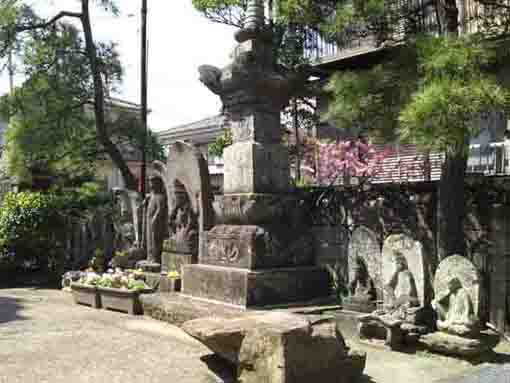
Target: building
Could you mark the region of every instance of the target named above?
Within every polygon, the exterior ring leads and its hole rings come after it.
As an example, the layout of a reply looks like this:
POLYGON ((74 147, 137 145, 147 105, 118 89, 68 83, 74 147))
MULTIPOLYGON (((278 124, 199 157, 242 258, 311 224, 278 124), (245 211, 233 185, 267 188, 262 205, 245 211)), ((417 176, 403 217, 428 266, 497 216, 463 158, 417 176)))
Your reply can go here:
POLYGON ((166 148, 171 144, 177 141, 183 141, 192 143, 200 150, 208 162, 211 179, 211 184, 214 193, 221 193, 223 186, 223 159, 209 154, 208 149, 209 144, 213 142, 219 136, 223 133, 223 129, 224 117, 220 115, 210 117, 191 123, 178 126, 162 132, 157 132, 158 141, 166 148))
MULTIPOLYGON (((361 34, 353 33, 357 37, 342 36, 337 43, 326 42, 318 33, 310 32, 308 38, 308 48, 305 55, 313 64, 316 74, 324 84, 332 73, 346 69, 353 70, 360 68, 367 68, 384 60, 399 46, 377 44, 375 38, 369 33, 361 34)), ((470 154, 468 160, 468 172, 487 175, 510 175, 510 153, 508 136, 510 127, 504 113, 492 112, 481 118, 479 122, 481 131, 478 137, 473 138, 470 143, 470 154)), ((384 171, 377 177, 376 182, 414 182, 430 180, 438 180, 441 176, 441 166, 443 159, 442 153, 421 153, 414 145, 404 145, 395 141, 392 145, 392 153, 385 161, 384 171)), ((456 2, 459 8, 459 24, 461 33, 472 33, 477 31, 477 22, 475 16, 481 13, 481 7, 475 0, 461 0, 456 2)), ((431 4, 415 21, 416 25, 425 32, 433 34, 437 33, 436 15, 432 13, 431 4)), ((321 112, 327 108, 327 100, 320 99, 316 101, 321 112)), ((410 10, 416 3, 421 6, 425 2, 413 0, 400 0, 409 5, 410 10)), ((334 131, 334 125, 330 123, 324 123, 323 129, 334 131)), ((359 132, 354 129, 346 135, 356 136, 359 132)), ((345 138, 345 134, 338 133, 338 138, 345 138)))

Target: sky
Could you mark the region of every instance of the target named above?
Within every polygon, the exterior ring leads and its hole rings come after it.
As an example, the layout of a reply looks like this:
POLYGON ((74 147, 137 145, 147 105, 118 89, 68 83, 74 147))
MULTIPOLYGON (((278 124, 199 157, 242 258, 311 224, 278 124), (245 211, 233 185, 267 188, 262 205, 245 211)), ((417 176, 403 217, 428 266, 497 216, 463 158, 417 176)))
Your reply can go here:
MULTIPOLYGON (((198 65, 207 64, 223 67, 229 62, 229 54, 235 44, 232 28, 208 21, 192 7, 191 0, 148 0, 148 38, 149 42, 148 83, 149 126, 154 131, 163 131, 182 124, 193 122, 218 113, 221 106, 220 99, 199 82, 198 65)), ((120 93, 114 96, 133 102, 140 103, 140 16, 141 0, 120 0, 121 14, 117 18, 94 6, 92 17, 95 39, 105 41, 109 40, 117 42, 125 72, 124 79, 120 93)), ((32 0, 31 3, 39 13, 48 17, 61 10, 78 10, 80 1, 75 0, 32 0)), ((9 83, 7 73, 0 73, 0 95, 9 91, 9 83)), ((22 81, 21 76, 16 76, 15 83, 22 81)))

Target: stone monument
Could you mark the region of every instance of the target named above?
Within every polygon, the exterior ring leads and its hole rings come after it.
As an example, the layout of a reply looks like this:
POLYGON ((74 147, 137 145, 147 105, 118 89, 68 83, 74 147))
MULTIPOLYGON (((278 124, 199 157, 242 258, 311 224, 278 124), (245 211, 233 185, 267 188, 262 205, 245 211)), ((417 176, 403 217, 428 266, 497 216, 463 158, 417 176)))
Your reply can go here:
POLYGON ((184 265, 182 293, 195 297, 205 298, 241 306, 255 306, 303 300, 329 295, 329 281, 326 271, 313 265, 313 244, 311 236, 303 222, 299 201, 290 193, 290 177, 288 151, 282 144, 280 117, 280 111, 288 102, 296 87, 304 82, 308 76, 304 73, 296 72, 289 74, 277 72, 273 52, 271 31, 265 26, 263 0, 249 0, 247 6, 247 16, 244 28, 235 34, 238 44, 233 53, 233 62, 224 69, 207 66, 199 67, 201 81, 222 100, 224 112, 229 122, 233 137, 233 144, 224 150, 224 195, 214 205, 216 225, 205 234, 205 246, 200 254, 198 265, 184 265))
POLYGON ((440 264, 436 272, 434 280, 434 290, 435 298, 432 302, 432 307, 437 315, 437 332, 423 336, 420 340, 424 345, 433 351, 460 356, 475 356, 494 347, 497 343, 497 337, 482 332, 478 314, 481 293, 480 288, 480 274, 470 260, 460 255, 453 255, 444 259, 440 264))
POLYGON ((342 304, 344 309, 352 311, 363 312, 371 312, 375 310, 377 299, 382 299, 382 269, 380 245, 374 232, 366 227, 360 226, 354 230, 349 243, 348 256, 349 282, 349 297, 345 298, 342 304))
POLYGON ((383 334, 386 345, 392 348, 398 348, 405 344, 410 344, 416 342, 419 336, 429 331, 431 316, 431 312, 425 307, 424 296, 423 248, 420 242, 416 241, 405 235, 392 235, 387 238, 383 247, 383 268, 384 290, 382 307, 370 314, 358 317, 360 338, 378 338, 383 334))
POLYGON ((203 247, 203 238, 200 234, 210 229, 213 225, 213 212, 211 203, 212 195, 207 162, 200 151, 193 144, 182 142, 175 142, 169 146, 169 155, 166 164, 156 163, 156 171, 164 181, 166 188, 169 210, 169 238, 163 243, 162 268, 163 273, 173 270, 181 272, 182 265, 197 263, 203 247))
POLYGON ((167 227, 168 213, 167 200, 162 179, 156 176, 152 176, 149 180, 150 184, 150 193, 145 199, 143 203, 143 237, 142 242, 146 244, 147 260, 138 262, 138 266, 145 271, 152 272, 159 272, 161 268, 161 257, 163 242, 167 234, 167 227))

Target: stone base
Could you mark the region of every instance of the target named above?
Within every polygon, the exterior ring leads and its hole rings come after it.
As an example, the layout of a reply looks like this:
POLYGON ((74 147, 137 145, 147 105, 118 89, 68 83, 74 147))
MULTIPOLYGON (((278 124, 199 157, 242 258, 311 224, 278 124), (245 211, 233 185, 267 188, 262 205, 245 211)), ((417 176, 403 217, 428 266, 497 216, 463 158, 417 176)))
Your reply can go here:
POLYGON ((237 318, 247 313, 244 309, 238 308, 196 299, 190 298, 177 293, 165 293, 159 292, 154 294, 144 294, 140 296, 144 311, 144 315, 175 325, 180 326, 185 322, 190 320, 212 316, 222 318, 237 318))
POLYGON ((478 338, 466 338, 441 332, 436 332, 420 337, 418 342, 431 351, 443 354, 464 357, 474 357, 491 350, 499 343, 499 336, 482 332, 478 338))
POLYGON ((162 257, 161 272, 178 271, 180 274, 181 272, 182 265, 193 264, 198 263, 198 256, 194 256, 190 254, 179 253, 166 251, 162 253, 162 257))
POLYGON ((398 350, 407 347, 416 345, 420 336, 428 332, 428 328, 425 326, 419 326, 412 323, 397 321, 388 322, 378 319, 373 318, 369 315, 365 315, 357 318, 359 323, 358 328, 359 339, 374 344, 383 345, 392 350, 398 350))
POLYGON ((363 301, 350 298, 345 298, 342 302, 342 308, 346 310, 355 312, 364 313, 370 313, 376 310, 376 304, 375 302, 367 301, 363 301))
POLYGON ((161 270, 161 264, 157 263, 155 263, 144 260, 145 261, 141 261, 137 262, 136 267, 141 270, 145 272, 154 273, 159 273, 161 270))
POLYGON ((183 283, 182 290, 183 294, 198 298, 203 298, 243 307, 255 307, 302 301, 329 296, 330 292, 329 275, 323 268, 315 267, 304 267, 271 269, 258 271, 207 265, 185 265, 183 269, 182 279, 183 283))
POLYGON ((160 281, 159 287, 159 291, 164 293, 171 292, 179 292, 181 289, 181 278, 169 278, 166 276, 162 275, 160 281))

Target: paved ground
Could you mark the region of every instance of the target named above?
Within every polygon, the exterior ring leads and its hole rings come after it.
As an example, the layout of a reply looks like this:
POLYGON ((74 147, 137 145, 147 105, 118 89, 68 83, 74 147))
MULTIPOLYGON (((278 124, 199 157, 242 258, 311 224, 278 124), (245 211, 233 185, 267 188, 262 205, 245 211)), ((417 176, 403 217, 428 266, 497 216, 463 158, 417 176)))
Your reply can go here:
MULTIPOLYGON (((142 317, 135 317, 110 311, 96 310, 73 304, 70 295, 59 291, 30 289, 0 290, 0 383, 163 383, 199 383, 232 382, 231 372, 215 358, 211 358, 207 349, 175 327, 165 323, 142 317)), ((510 383, 510 368, 503 363, 510 363, 510 346, 500 347, 491 358, 476 365, 467 362, 425 353, 409 354, 384 351, 370 346, 356 345, 368 353, 366 373, 362 383, 464 383, 459 377, 466 376, 466 383, 510 383)))
POLYGON ((0 383, 162 383, 223 382, 200 358, 210 353, 204 347, 173 326, 142 317, 135 317, 110 311, 98 310, 72 304, 70 295, 59 291, 26 289, 0 290, 0 383))

